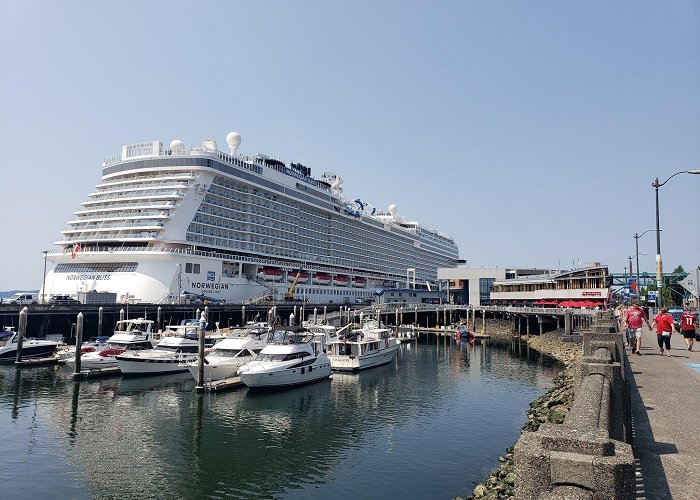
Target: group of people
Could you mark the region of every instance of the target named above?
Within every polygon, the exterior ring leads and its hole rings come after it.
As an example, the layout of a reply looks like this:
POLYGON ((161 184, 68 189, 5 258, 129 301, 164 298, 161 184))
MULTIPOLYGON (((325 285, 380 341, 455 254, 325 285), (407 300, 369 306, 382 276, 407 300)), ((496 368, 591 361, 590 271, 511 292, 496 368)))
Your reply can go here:
MULTIPOLYGON (((651 331, 656 328, 657 341, 660 355, 670 356, 670 341, 672 333, 677 332, 673 318, 666 307, 662 307, 651 324, 646 312, 636 303, 625 309, 616 310, 616 314, 626 335, 627 342, 633 352, 641 356, 642 327, 645 322, 651 331)), ((680 318, 680 331, 684 338, 688 351, 692 351, 696 333, 696 327, 697 317, 686 308, 680 318)))

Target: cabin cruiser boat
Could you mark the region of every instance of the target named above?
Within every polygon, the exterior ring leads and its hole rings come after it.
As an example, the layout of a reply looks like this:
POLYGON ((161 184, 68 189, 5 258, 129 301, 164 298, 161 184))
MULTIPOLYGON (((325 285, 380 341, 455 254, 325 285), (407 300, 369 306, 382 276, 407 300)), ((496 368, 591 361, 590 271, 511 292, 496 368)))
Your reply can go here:
POLYGON ((127 350, 115 356, 122 375, 129 376, 163 375, 186 372, 188 368, 183 363, 196 362, 198 355, 199 343, 198 339, 199 325, 192 323, 182 323, 184 324, 170 326, 166 328, 156 346, 152 349, 127 350))
MULTIPOLYGON (((91 370, 109 368, 117 368, 118 364, 116 356, 128 350, 139 350, 150 349, 154 347, 154 334, 153 329, 154 321, 142 318, 123 320, 118 321, 116 327, 114 334, 108 339, 104 348, 94 352, 89 352, 81 356, 81 368, 91 370)), ((75 357, 66 360, 67 364, 75 364, 75 357)))
MULTIPOLYGON (((39 339, 25 338, 22 343, 22 358, 39 358, 52 356, 55 352, 57 348, 61 343, 59 342, 39 339)), ((4 344, 0 349, 0 361, 5 362, 14 362, 17 354, 17 345, 18 333, 14 331, 12 327, 6 327, 4 332, 8 337, 4 344)))
MULTIPOLYGON (((255 359, 267 343, 271 329, 267 323, 247 323, 243 328, 236 329, 229 333, 226 338, 216 343, 205 357, 204 366, 204 381, 210 381, 220 380, 229 377, 234 376, 239 368, 255 359)), ((189 370, 196 381, 198 379, 199 369, 198 359, 186 364, 184 368, 189 370)))
POLYGON ((391 330, 375 320, 369 319, 363 323, 362 327, 338 334, 337 338, 328 342, 327 346, 329 359, 333 370, 350 371, 357 371, 387 364, 393 360, 399 345, 391 330))
POLYGON ((284 327, 273 330, 269 343, 262 350, 255 360, 248 363, 240 368, 238 372, 242 382, 249 387, 256 388, 278 388, 308 383, 327 378, 331 375, 330 363, 325 351, 325 334, 312 332, 302 327, 284 327))

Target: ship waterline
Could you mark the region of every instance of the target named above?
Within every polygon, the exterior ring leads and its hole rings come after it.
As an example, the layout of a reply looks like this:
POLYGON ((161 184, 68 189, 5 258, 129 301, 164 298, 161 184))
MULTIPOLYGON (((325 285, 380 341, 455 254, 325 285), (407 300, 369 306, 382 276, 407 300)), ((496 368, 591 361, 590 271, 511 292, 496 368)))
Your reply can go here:
POLYGON ((354 301, 370 297, 375 287, 390 287, 406 280, 408 269, 414 270, 416 283, 433 282, 437 277, 437 268, 455 266, 459 250, 451 237, 400 216, 393 205, 384 213, 357 198, 351 201, 344 196, 339 175, 326 172, 321 180, 311 177, 310 168, 297 164, 287 165, 264 155, 238 156, 234 139, 231 154, 219 152, 213 140, 205 140, 200 147, 185 148, 180 141, 173 141, 168 149, 158 141, 123 146, 122 153, 103 163, 102 179, 63 231, 58 250, 49 252, 46 259, 54 265, 45 278, 45 296, 95 290, 115 293, 120 301, 163 303, 178 301, 184 292, 232 302, 269 298, 278 299, 294 284, 295 298, 321 303, 354 301))

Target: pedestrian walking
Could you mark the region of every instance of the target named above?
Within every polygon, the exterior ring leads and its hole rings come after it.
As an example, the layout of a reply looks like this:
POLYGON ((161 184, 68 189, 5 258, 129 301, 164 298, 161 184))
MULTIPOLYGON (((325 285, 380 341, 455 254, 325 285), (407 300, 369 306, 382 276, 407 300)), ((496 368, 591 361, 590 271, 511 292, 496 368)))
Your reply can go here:
POLYGON ((660 351, 660 355, 663 355, 665 350, 666 356, 671 356, 670 351, 670 340, 672 332, 675 331, 675 327, 673 317, 668 312, 667 307, 662 307, 653 322, 652 327, 656 327, 657 340, 660 351))
POLYGON ((645 321, 647 325, 651 330, 651 326, 645 312, 640 308, 638 303, 633 303, 631 307, 625 312, 623 323, 623 326, 630 329, 630 334, 636 340, 632 347, 632 352, 641 356, 640 348, 641 350, 642 326, 645 321))
POLYGON ((681 332, 684 338, 687 345, 687 350, 692 352, 696 333, 697 319, 695 315, 686 307, 680 318, 680 326, 681 332))

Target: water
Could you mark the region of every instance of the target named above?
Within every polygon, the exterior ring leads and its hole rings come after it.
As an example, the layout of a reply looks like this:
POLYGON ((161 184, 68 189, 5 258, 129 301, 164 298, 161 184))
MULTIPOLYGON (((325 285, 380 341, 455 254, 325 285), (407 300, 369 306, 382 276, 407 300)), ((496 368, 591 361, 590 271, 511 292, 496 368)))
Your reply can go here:
POLYGON ((68 370, 60 367, 0 368, 0 478, 4 498, 38 498, 50 495, 60 498, 261 498, 314 499, 364 497, 376 499, 394 498, 449 499, 468 492, 498 463, 496 458, 517 440, 528 404, 546 389, 559 369, 554 363, 521 345, 456 344, 432 337, 426 343, 403 345, 394 364, 357 374, 336 374, 332 380, 279 392, 261 393, 243 389, 229 392, 197 395, 190 374, 144 379, 111 378, 73 383, 68 370))

